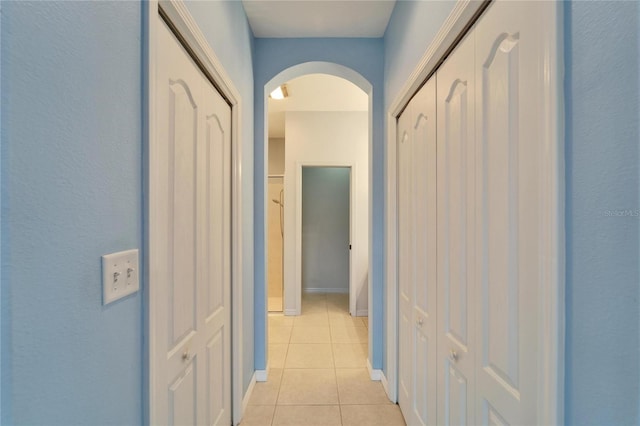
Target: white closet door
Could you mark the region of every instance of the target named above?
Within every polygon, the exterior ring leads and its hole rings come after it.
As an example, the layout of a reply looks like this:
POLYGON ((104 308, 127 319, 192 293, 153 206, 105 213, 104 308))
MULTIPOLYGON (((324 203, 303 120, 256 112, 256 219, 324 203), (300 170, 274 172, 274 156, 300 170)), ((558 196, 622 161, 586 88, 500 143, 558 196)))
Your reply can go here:
POLYGON ((477 120, 478 166, 476 178, 477 186, 477 247, 478 295, 476 299, 477 319, 477 345, 476 360, 477 380, 476 403, 478 424, 537 424, 537 381, 540 377, 537 362, 537 325, 542 258, 540 239, 543 234, 540 187, 543 178, 540 152, 545 138, 541 97, 544 79, 541 47, 545 25, 551 24, 540 19, 540 5, 536 2, 510 2, 496 1, 485 13, 476 27, 476 72, 478 108, 477 120))
POLYGON ((473 402, 475 374, 475 320, 474 237, 475 215, 475 167, 474 100, 475 92, 474 65, 474 35, 472 31, 460 44, 437 72, 438 120, 437 164, 438 224, 438 353, 437 361, 438 379, 438 425, 462 425, 475 423, 473 402))
POLYGON ((157 94, 156 145, 151 147, 150 218, 150 275, 152 352, 151 389, 152 394, 151 423, 173 425, 230 424, 230 257, 230 134, 231 120, 230 109, 204 76, 162 20, 158 18, 158 33, 157 94))
POLYGON ((436 131, 437 127, 436 112, 436 81, 434 77, 417 93, 411 103, 411 128, 413 143, 412 157, 414 214, 415 258, 415 284, 412 296, 413 306, 413 313, 411 326, 412 360, 414 384, 413 388, 411 424, 420 425, 436 424, 437 382, 436 378, 437 334, 437 267, 436 256, 437 244, 436 173, 436 131))
POLYGON ((413 346, 412 341, 413 327, 413 298, 415 275, 415 257, 413 201, 412 151, 411 118, 410 107, 408 107, 401 116, 398 121, 397 154, 398 186, 397 190, 398 222, 398 243, 399 323, 398 327, 399 341, 398 359, 399 379, 399 405, 410 425, 410 415, 412 411, 413 391, 413 346))

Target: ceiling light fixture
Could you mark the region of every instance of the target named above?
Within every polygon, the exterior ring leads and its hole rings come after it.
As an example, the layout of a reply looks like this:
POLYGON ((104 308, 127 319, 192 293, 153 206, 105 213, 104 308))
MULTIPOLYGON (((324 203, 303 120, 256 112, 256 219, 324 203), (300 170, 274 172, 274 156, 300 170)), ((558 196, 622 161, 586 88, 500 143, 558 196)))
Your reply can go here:
POLYGON ((279 100, 283 99, 289 96, 287 90, 286 85, 281 85, 271 92, 270 96, 272 99, 279 100))

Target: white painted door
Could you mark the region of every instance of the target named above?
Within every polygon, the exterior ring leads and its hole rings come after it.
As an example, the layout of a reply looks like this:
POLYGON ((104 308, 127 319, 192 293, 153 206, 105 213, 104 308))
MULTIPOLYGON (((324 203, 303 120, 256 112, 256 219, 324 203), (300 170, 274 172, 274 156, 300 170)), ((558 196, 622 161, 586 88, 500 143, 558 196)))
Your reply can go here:
POLYGON ((151 388, 151 423, 173 425, 229 425, 231 420, 230 339, 230 143, 231 109, 202 73, 159 16, 157 36, 158 56, 156 83, 157 94, 156 115, 156 146, 150 147, 150 275, 152 351, 151 388))
POLYGON ((477 320, 477 341, 476 362, 477 380, 475 405, 478 424, 540 424, 537 389, 543 385, 537 361, 538 344, 539 290, 542 285, 541 265, 548 254, 542 252, 544 203, 541 197, 541 184, 544 180, 544 166, 541 161, 545 137, 543 102, 545 65, 541 59, 546 22, 541 19, 541 5, 537 2, 498 2, 491 5, 476 27, 476 72, 478 108, 476 132, 478 146, 477 155, 477 260, 478 294, 476 298, 477 320))
POLYGON ((399 126, 401 130, 399 168, 402 177, 398 188, 401 195, 400 234, 404 251, 400 263, 401 284, 400 289, 400 310, 402 317, 400 334, 404 340, 399 349, 402 368, 400 402, 405 417, 409 425, 436 424, 436 323, 437 319, 436 254, 437 245, 436 172, 436 81, 432 78, 414 97, 400 119, 399 126))
POLYGON ((473 402, 475 357, 475 291, 474 262, 475 190, 474 91, 474 33, 469 33, 437 72, 438 141, 437 145, 438 261, 438 354, 437 358, 438 382, 438 425, 466 425, 475 423, 473 402))
POLYGON ((398 120, 397 157, 398 183, 397 191, 398 221, 398 304, 399 319, 398 330, 399 345, 398 352, 398 360, 399 378, 398 382, 399 404, 407 422, 411 425, 412 402, 414 397, 413 384, 413 349, 412 338, 414 326, 413 319, 413 299, 415 272, 415 256, 412 185, 413 181, 412 170, 412 149, 411 115, 409 106, 398 120))

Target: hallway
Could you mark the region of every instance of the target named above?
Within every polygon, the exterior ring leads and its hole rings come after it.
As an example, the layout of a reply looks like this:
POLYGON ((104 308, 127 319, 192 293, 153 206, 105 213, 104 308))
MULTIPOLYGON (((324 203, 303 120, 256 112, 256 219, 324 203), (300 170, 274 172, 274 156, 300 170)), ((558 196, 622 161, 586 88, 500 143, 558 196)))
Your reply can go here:
POLYGON ((366 317, 351 317, 348 313, 348 294, 303 294, 302 315, 297 317, 289 317, 278 314, 269 314, 269 358, 270 368, 268 381, 256 384, 241 426, 294 425, 298 426, 369 425, 392 426, 405 424, 398 406, 390 402, 380 382, 371 381, 366 366, 367 353, 368 325, 366 317))

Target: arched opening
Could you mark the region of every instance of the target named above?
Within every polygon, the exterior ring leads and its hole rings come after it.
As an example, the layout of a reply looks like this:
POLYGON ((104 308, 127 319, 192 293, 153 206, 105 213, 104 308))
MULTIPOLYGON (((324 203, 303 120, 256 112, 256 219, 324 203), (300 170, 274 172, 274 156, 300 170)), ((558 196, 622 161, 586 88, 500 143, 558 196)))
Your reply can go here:
MULTIPOLYGON (((363 92, 366 97, 366 151, 359 167, 365 173, 359 179, 365 183, 366 198, 364 203, 360 203, 356 206, 366 218, 366 227, 363 231, 367 241, 357 249, 358 255, 364 259, 364 272, 354 279, 363 285, 356 298, 350 296, 349 311, 352 315, 372 315, 370 272, 371 268, 371 190, 372 186, 371 177, 372 121, 373 88, 370 82, 356 71, 338 64, 326 62, 306 62, 283 70, 266 83, 263 88, 264 120, 263 146, 265 150, 265 161, 264 174, 261 178, 264 194, 263 200, 265 213, 264 222, 265 245, 264 250, 264 264, 268 265, 269 247, 268 224, 269 218, 267 212, 271 209, 279 208, 272 199, 269 189, 269 172, 267 148, 269 144, 269 133, 268 104, 269 94, 278 87, 290 81, 312 74, 324 74, 346 80, 363 92), (364 298, 364 303, 360 304, 361 299, 364 298)), ((284 254, 284 260, 288 265, 284 268, 285 284, 284 303, 282 308, 285 315, 300 315, 302 306, 302 290, 300 257, 284 254)), ((287 170, 293 186, 285 187, 284 206, 288 204, 286 200, 294 200, 290 208, 288 218, 293 221, 300 209, 301 197, 292 197, 289 192, 300 192, 302 185, 302 168, 329 165, 344 167, 350 165, 339 161, 300 161, 292 163, 295 170, 287 170)), ((266 287, 256 294, 263 294, 266 299, 268 294, 268 268, 265 268, 263 277, 258 276, 256 282, 266 287)), ((268 323, 267 313, 269 303, 265 299, 264 312, 258 310, 255 316, 265 318, 265 323, 268 323)), ((286 251, 300 254, 300 235, 296 235, 297 239, 287 245, 298 244, 298 251, 292 250, 286 251)), ((268 327, 264 327, 265 349, 268 344, 268 327)), ((368 340, 370 359, 371 336, 368 340)), ((300 224, 291 225, 299 228, 300 224)), ((262 330, 256 329, 257 334, 262 330)), ((263 339, 258 336, 258 341, 263 339)), ((262 348, 256 348, 259 352, 262 348)))

